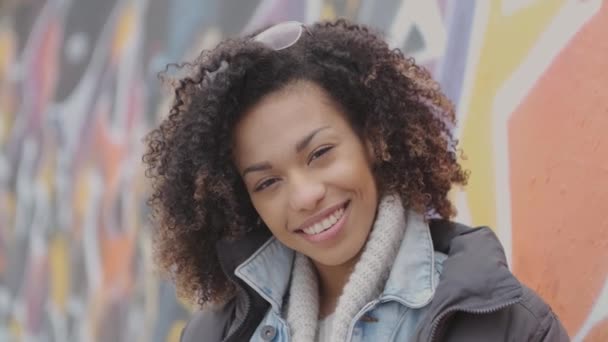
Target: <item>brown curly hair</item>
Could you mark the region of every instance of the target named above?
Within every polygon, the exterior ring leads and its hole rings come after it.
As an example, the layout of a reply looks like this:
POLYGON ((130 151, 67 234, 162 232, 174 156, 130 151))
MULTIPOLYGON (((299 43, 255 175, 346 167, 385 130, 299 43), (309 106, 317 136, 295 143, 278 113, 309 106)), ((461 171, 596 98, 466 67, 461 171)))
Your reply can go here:
POLYGON ((179 293, 199 303, 220 302, 234 294, 234 288, 220 267, 216 252, 216 244, 220 239, 237 238, 251 229, 268 229, 256 223, 258 216, 233 162, 232 151, 232 132, 241 114, 267 94, 300 80, 314 82, 327 92, 334 101, 342 107, 355 131, 371 142, 376 156, 374 172, 380 191, 398 193, 404 205, 430 216, 451 218, 456 212, 446 195, 454 184, 465 185, 468 176, 458 163, 457 142, 450 131, 456 123, 453 106, 427 72, 397 50, 391 50, 381 36, 364 26, 339 20, 309 25, 297 43, 286 49, 275 51, 251 39, 252 35, 223 41, 213 50, 205 51, 193 62, 175 66, 188 75, 174 81, 174 101, 168 116, 146 139, 148 149, 143 158, 147 166, 146 175, 152 179, 153 191, 149 201, 158 224, 154 242, 157 261, 161 269, 174 278, 179 293))

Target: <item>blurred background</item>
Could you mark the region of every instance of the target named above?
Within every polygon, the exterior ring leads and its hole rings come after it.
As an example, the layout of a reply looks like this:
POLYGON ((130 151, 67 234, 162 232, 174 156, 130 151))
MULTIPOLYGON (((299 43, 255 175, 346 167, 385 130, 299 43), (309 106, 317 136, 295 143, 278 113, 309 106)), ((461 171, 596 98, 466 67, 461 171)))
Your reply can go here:
POLYGON ((144 134, 166 114, 168 94, 155 77, 166 63, 189 60, 224 37, 237 35, 270 23, 289 19, 307 22, 344 16, 384 31, 389 42, 429 69, 458 108, 459 124, 455 131, 467 156, 464 164, 472 173, 468 188, 453 193, 462 223, 490 225, 500 236, 515 274, 550 303, 575 341, 608 341, 608 49, 608 0, 389 0, 383 1, 187 0, 0 0, 0 341, 176 341, 192 307, 176 299, 172 285, 159 279, 152 264, 149 213, 145 201, 148 191, 141 161, 144 134))

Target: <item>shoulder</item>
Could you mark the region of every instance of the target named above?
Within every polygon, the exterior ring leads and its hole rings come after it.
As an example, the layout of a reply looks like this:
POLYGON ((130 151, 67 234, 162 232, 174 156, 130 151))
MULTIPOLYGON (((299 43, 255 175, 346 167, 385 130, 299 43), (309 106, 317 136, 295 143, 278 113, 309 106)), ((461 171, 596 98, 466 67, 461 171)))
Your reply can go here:
POLYGON ((448 221, 432 221, 430 227, 436 253, 435 270, 441 275, 436 293, 431 306, 432 317, 441 317, 448 307, 465 308, 477 308, 473 310, 454 310, 449 323, 448 336, 461 336, 469 340, 503 340, 505 336, 511 336, 506 340, 537 341, 568 341, 568 337, 562 325, 547 303, 536 293, 524 285, 512 273, 508 266, 502 246, 493 231, 487 227, 474 228, 448 221))
POLYGON ((531 290, 524 287, 523 296, 520 301, 505 308, 483 314, 466 312, 457 312, 447 323, 443 341, 491 341, 498 340, 548 342, 565 342, 570 341, 566 331, 557 317, 543 300, 531 290))
POLYGON ((206 341, 221 341, 226 332, 226 330, 230 323, 235 306, 234 300, 219 307, 202 309, 194 313, 182 331, 180 339, 180 342, 189 342, 200 341, 202 336, 204 336, 206 341))
POLYGON ((522 284, 523 292, 522 300, 511 308, 513 318, 522 321, 522 327, 529 326, 529 330, 533 332, 531 340, 536 341, 569 341, 569 338, 563 326, 549 305, 537 294, 532 290, 522 284), (523 322, 528 322, 525 325, 523 322))

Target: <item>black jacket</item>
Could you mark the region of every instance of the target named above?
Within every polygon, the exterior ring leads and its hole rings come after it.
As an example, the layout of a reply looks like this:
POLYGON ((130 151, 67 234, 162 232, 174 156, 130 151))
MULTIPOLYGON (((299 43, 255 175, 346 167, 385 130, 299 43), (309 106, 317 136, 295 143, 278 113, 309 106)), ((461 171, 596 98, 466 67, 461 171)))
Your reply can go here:
MULTIPOLYGON (((447 221, 434 220, 429 223, 435 249, 447 255, 436 291, 427 313, 421 320, 415 334, 415 341, 548 341, 553 342, 570 341, 565 330, 548 305, 537 295, 518 281, 508 269, 503 249, 492 230, 486 227, 473 228, 447 221)), ((231 242, 218 243, 218 256, 225 272, 238 288, 237 296, 221 308, 198 311, 182 331, 182 341, 248 341, 269 308, 269 304, 243 282, 234 276, 234 270, 270 237, 267 232, 252 232, 246 238, 231 242)))

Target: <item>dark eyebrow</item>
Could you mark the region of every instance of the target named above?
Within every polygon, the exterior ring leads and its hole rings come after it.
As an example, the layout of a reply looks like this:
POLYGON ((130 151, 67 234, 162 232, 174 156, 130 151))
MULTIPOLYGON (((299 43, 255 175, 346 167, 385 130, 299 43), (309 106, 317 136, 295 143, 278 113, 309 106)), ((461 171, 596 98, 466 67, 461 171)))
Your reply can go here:
POLYGON ((301 152, 304 148, 306 148, 316 134, 325 129, 329 128, 329 126, 325 126, 320 128, 316 129, 302 139, 297 143, 295 148, 297 153, 301 152))
MULTIPOLYGON (((295 148, 297 153, 301 152, 303 149, 307 147, 316 134, 325 129, 330 128, 329 126, 325 126, 314 130, 299 141, 297 143, 295 148)), ((272 169, 272 165, 266 161, 254 164, 244 169, 242 173, 242 177, 244 178, 246 174, 252 172, 263 171, 267 170, 272 169)))
POLYGON ((244 169, 242 173, 242 177, 244 178, 246 174, 250 172, 263 171, 270 169, 272 169, 272 165, 268 162, 262 162, 260 163, 254 164, 244 169))

